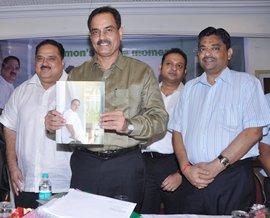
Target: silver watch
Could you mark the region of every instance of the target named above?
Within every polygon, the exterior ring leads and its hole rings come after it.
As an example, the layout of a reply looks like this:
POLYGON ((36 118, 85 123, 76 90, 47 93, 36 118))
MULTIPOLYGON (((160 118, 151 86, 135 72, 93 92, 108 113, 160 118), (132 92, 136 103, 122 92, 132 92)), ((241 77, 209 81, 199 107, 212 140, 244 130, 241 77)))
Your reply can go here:
POLYGON ((226 168, 229 166, 229 162, 228 158, 227 158, 220 154, 218 157, 219 160, 222 165, 226 168))
POLYGON ((132 134, 131 133, 134 129, 134 125, 129 122, 128 123, 128 127, 127 125, 128 133, 126 134, 130 135, 128 134, 132 134))

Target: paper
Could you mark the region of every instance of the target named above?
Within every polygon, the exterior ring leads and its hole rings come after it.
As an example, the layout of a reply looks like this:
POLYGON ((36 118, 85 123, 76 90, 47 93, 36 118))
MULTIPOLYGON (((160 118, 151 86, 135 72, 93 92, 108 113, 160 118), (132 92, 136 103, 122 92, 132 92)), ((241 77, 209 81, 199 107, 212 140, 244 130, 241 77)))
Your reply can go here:
POLYGON ((56 110, 62 114, 66 121, 66 125, 60 129, 56 131, 56 142, 61 144, 84 145, 104 145, 104 130, 99 125, 100 113, 104 112, 105 102, 105 82, 83 81, 58 81, 56 85, 56 110))
POLYGON ((57 218, 61 217, 70 218, 87 218, 91 217, 96 218, 126 218, 130 217, 136 205, 135 203, 128 202, 102 196, 91 194, 84 192, 78 190, 70 189, 67 195, 63 196, 62 198, 58 199, 51 204, 49 203, 38 208, 38 213, 39 217, 46 217, 57 218))

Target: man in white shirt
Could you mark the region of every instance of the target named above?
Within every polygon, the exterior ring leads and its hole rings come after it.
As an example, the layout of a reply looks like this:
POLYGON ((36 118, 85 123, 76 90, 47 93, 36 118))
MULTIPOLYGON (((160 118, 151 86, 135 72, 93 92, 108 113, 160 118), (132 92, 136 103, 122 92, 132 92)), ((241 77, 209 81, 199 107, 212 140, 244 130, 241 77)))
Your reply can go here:
POLYGON ((77 112, 80 106, 80 102, 79 99, 73 99, 71 102, 70 109, 66 110, 63 115, 66 120, 66 122, 65 126, 61 129, 62 133, 62 141, 63 143, 67 143, 80 144, 85 142, 83 134, 84 130, 83 129, 81 120, 77 112))
MULTIPOLYGON (((162 202, 164 206, 164 214, 175 214, 180 213, 178 200, 180 196, 180 193, 178 188, 182 181, 182 177, 179 172, 179 167, 174 152, 172 144, 172 133, 168 130, 165 137, 149 145, 144 149, 142 150, 146 168, 146 184, 143 204, 142 213, 147 214, 160 214, 161 204, 162 202)), ((182 82, 186 73, 187 58, 185 53, 182 50, 175 48, 169 50, 163 55, 160 67, 160 77, 161 79, 160 88, 167 113, 171 116, 175 107, 181 91, 184 86, 182 82)))
POLYGON ((13 56, 9 56, 5 58, 4 57, 3 63, 2 61, 0 80, 0 115, 5 105, 14 89, 13 83, 14 83, 20 71, 20 61, 17 57, 13 56))
POLYGON ((16 207, 35 208, 39 205, 37 203, 39 188, 39 184, 42 172, 47 172, 52 185, 52 192, 55 193, 68 191, 70 184, 70 179, 71 175, 69 163, 71 153, 60 149, 53 140, 49 139, 45 134, 44 118, 48 111, 55 107, 55 83, 59 80, 66 80, 67 75, 63 69, 64 65, 64 49, 61 44, 53 40, 45 40, 37 45, 35 56, 35 68, 36 74, 30 79, 25 82, 15 89, 6 105, 0 118, 0 122, 4 125, 4 131, 7 148, 7 160, 13 191, 15 195, 15 203, 16 207))
POLYGON ((175 153, 184 176, 181 188, 181 197, 180 201, 182 213, 218 215, 229 215, 234 210, 248 210, 255 201, 255 188, 251 158, 258 155, 258 141, 267 130, 266 126, 270 124, 270 111, 263 93, 261 85, 258 79, 247 73, 237 72, 228 68, 228 63, 233 54, 229 33, 221 28, 208 27, 200 32, 198 39, 198 59, 201 66, 205 71, 202 75, 186 83, 169 123, 169 128, 174 130, 173 135, 173 144, 175 153))

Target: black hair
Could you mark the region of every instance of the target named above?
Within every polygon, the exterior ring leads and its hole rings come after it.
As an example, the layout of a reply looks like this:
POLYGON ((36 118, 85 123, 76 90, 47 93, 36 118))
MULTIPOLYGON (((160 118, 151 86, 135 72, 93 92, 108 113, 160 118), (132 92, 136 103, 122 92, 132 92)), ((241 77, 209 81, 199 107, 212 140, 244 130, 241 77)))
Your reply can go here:
POLYGON ((61 59, 64 59, 65 52, 64 48, 62 44, 54 40, 50 39, 45 39, 47 40, 44 40, 37 45, 36 48, 35 55, 37 55, 38 51, 40 48, 41 47, 48 44, 53 46, 57 47, 61 57, 61 59))
POLYGON ((161 65, 163 65, 163 63, 167 55, 168 56, 170 54, 176 53, 180 55, 184 58, 185 62, 185 68, 186 70, 187 62, 187 54, 186 56, 185 52, 178 48, 171 48, 171 49, 165 52, 162 58, 161 65))
POLYGON ((102 6, 104 7, 100 7, 93 10, 89 16, 88 21, 88 27, 90 31, 91 26, 91 22, 94 16, 98 15, 99 14, 105 13, 109 13, 113 15, 115 21, 118 29, 121 27, 121 16, 117 9, 114 8, 109 6, 102 6))
POLYGON ((231 41, 229 33, 224 29, 222 28, 217 28, 217 29, 213 27, 207 27, 199 33, 198 38, 198 48, 200 45, 201 39, 206 36, 215 35, 219 37, 226 46, 227 50, 231 47, 231 41))
POLYGON ((8 56, 4 58, 2 64, 2 69, 6 63, 7 64, 8 61, 12 60, 16 60, 18 62, 19 68, 20 66, 20 61, 18 57, 14 56, 8 56))
POLYGON ((71 100, 71 105, 76 101, 80 103, 80 100, 75 98, 76 99, 71 100))

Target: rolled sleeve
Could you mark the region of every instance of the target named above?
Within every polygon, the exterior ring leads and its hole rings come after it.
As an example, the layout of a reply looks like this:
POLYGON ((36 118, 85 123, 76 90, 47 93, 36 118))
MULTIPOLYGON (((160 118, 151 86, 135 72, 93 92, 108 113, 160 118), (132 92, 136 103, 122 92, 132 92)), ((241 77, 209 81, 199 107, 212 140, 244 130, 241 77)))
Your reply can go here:
POLYGON ((18 113, 16 102, 17 102, 16 97, 16 92, 13 92, 13 93, 8 101, 5 106, 0 117, 0 123, 1 123, 6 127, 12 130, 16 131, 17 115, 17 111, 18 113))
POLYGON ((244 90, 245 96, 244 101, 243 114, 244 118, 243 121, 243 125, 244 129, 254 127, 264 127, 263 130, 263 135, 265 135, 268 131, 268 127, 267 127, 270 123, 270 110, 263 92, 261 86, 261 85, 258 79, 254 78, 255 79, 250 81, 252 82, 246 84, 246 90, 244 90))
POLYGON ((168 129, 171 130, 179 132, 182 132, 183 128, 182 123, 183 125, 183 119, 182 121, 183 115, 182 117, 184 104, 183 97, 184 99, 184 93, 185 87, 182 93, 181 93, 175 108, 174 109, 173 114, 169 119, 168 129))

